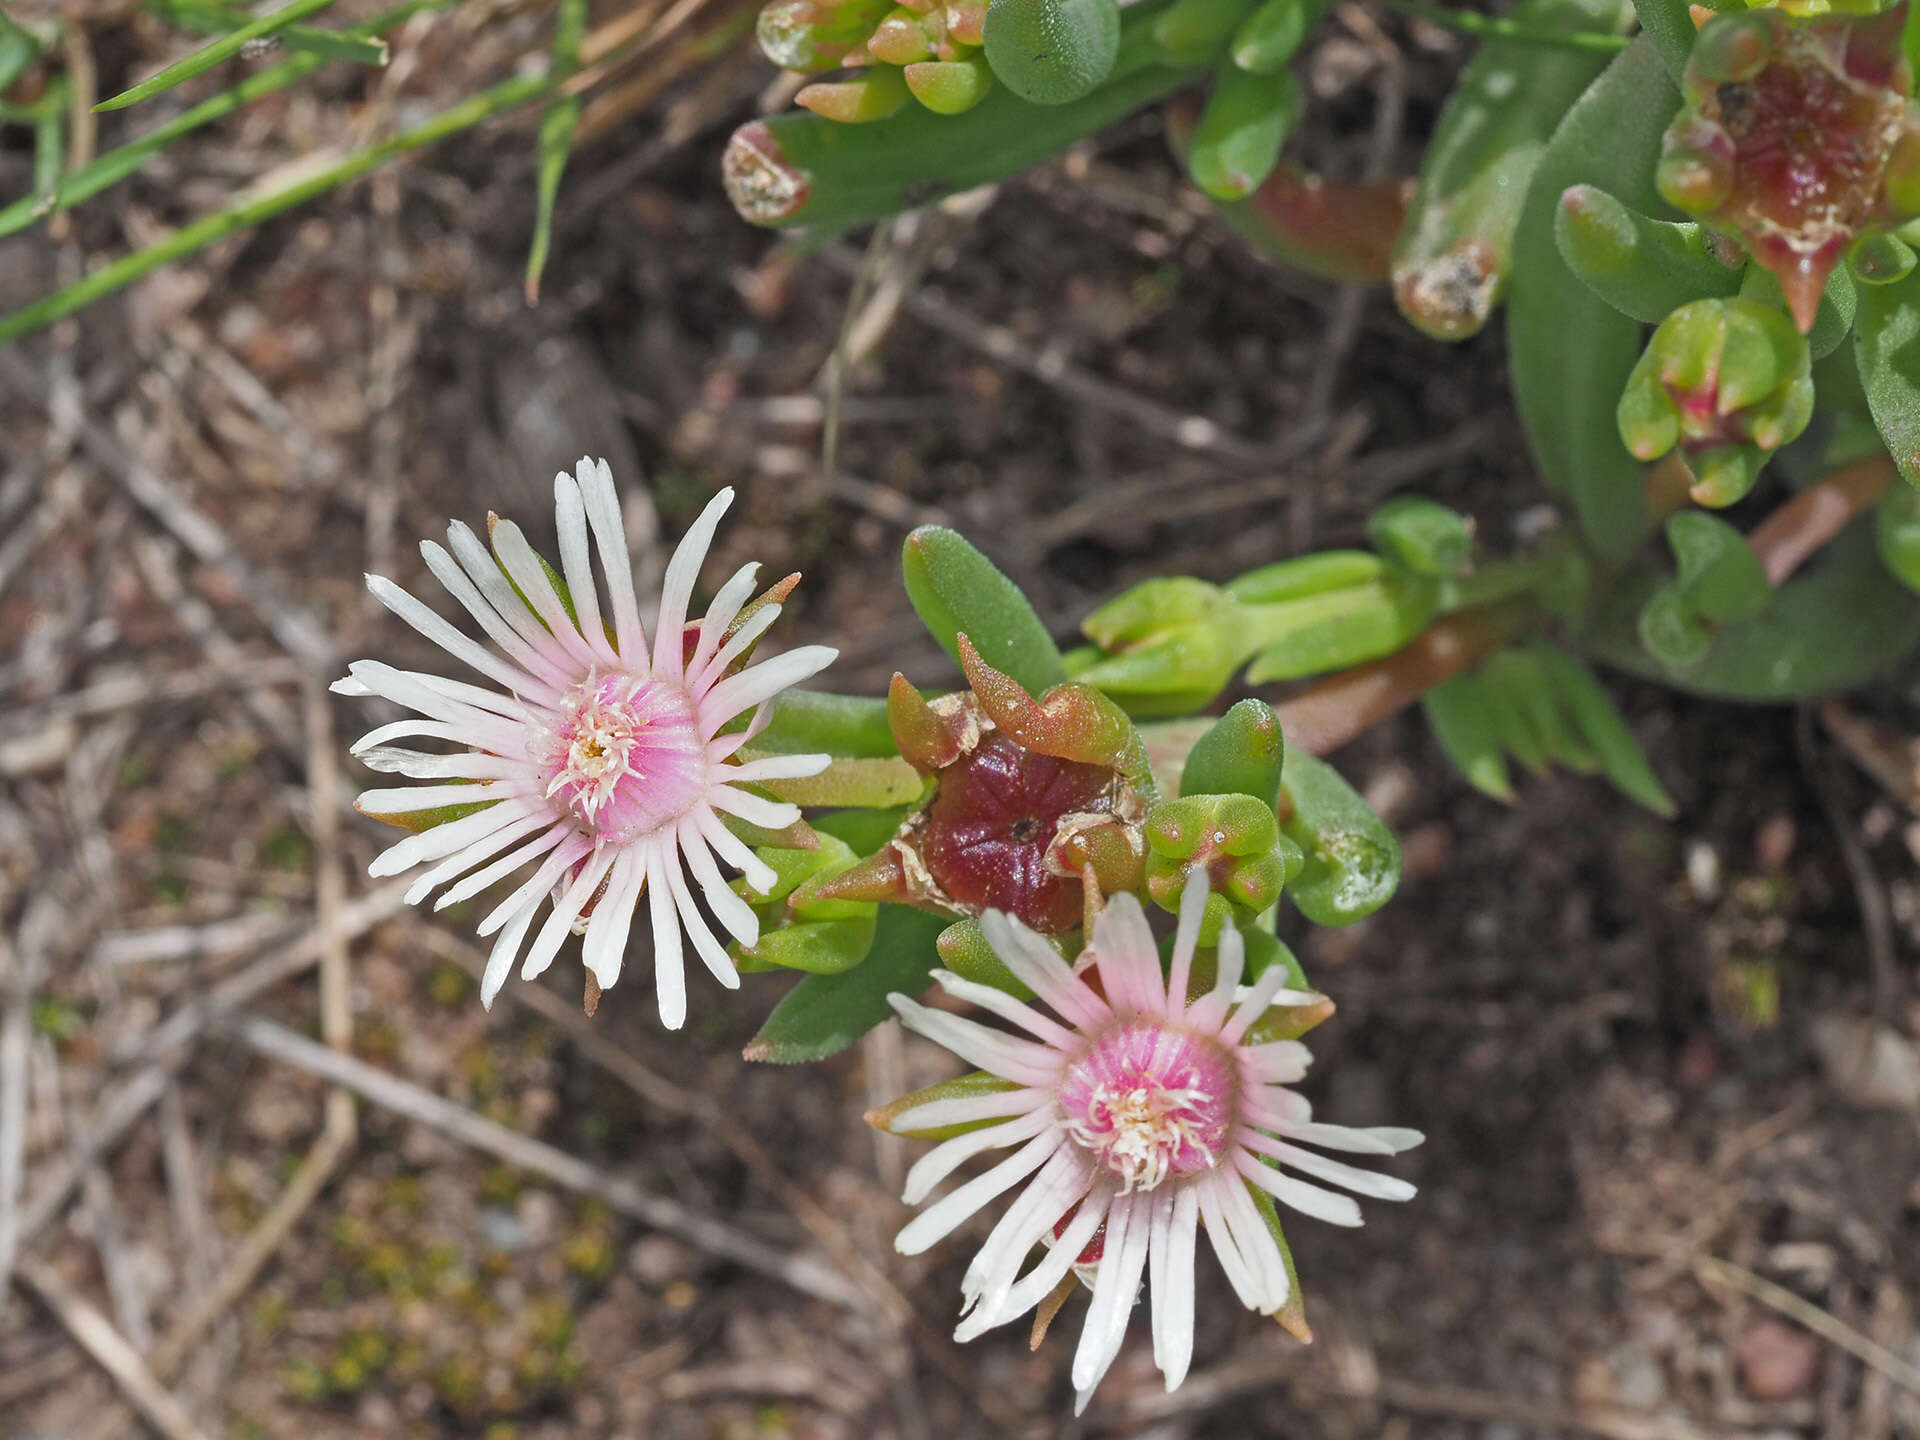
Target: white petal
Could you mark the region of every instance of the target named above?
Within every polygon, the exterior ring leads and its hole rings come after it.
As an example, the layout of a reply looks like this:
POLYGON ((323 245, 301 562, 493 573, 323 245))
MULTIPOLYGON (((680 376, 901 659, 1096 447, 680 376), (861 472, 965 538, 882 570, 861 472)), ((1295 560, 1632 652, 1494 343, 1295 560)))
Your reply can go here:
POLYGON ((759 858, 746 844, 733 834, 710 808, 698 807, 689 814, 713 851, 742 873, 752 890, 764 895, 771 891, 778 879, 772 868, 759 858))
POLYGON ((1242 1047, 1235 1053, 1245 1072, 1264 1084, 1285 1084, 1297 1082, 1305 1076, 1312 1062, 1311 1050, 1297 1040, 1269 1042, 1258 1046, 1242 1047))
POLYGON ((365 751, 378 748, 395 739, 406 738, 430 738, 462 744, 468 743, 466 735, 456 726, 446 722, 409 717, 374 728, 355 741, 348 752, 356 756, 365 751))
MULTIPOLYGON (((1399 1143, 1405 1135, 1420 1133, 1380 1129, 1355 1128, 1309 1121, 1279 1125, 1274 1128, 1287 1138, 1346 1153, 1388 1156, 1400 1153, 1412 1145, 1399 1143)), ((1242 1141, 1262 1153, 1279 1157, 1278 1150, 1267 1148, 1283 1143, 1251 1130, 1242 1130, 1240 1134, 1242 1141)))
POLYGON ((634 594, 632 560, 626 541, 621 509, 608 464, 603 460, 591 464, 584 456, 575 470, 586 513, 599 552, 615 627, 616 647, 623 662, 635 671, 648 667, 648 650, 634 594))
POLYGON ((1269 1009, 1274 998, 1285 986, 1288 976, 1283 966, 1273 965, 1254 982, 1245 999, 1219 1032, 1219 1043, 1229 1046, 1237 1046, 1249 1027, 1269 1009))
POLYGON ((507 624, 531 647, 543 654, 568 655, 570 663, 577 663, 554 637, 509 580, 499 561, 471 528, 456 520, 448 528, 448 543, 456 559, 471 582, 507 624))
POLYGON ((1192 963, 1204 917, 1207 877, 1204 868, 1195 868, 1183 889, 1171 959, 1168 992, 1168 1013, 1176 1018, 1184 1014, 1187 1006, 1192 963))
POLYGON ((909 1028, 938 1043, 975 1066, 1028 1086, 1049 1086, 1057 1081, 1065 1063, 1063 1055, 1038 1044, 1000 1032, 966 1018, 931 1009, 898 992, 888 995, 889 1002, 909 1028))
POLYGON ((417 904, 439 885, 464 874, 477 865, 536 830, 552 825, 551 816, 542 809, 508 822, 457 851, 434 867, 415 879, 404 896, 405 904, 417 904))
POLYGON ((506 623, 492 603, 487 600, 466 572, 444 548, 430 541, 421 543, 421 552, 430 570, 476 621, 494 644, 529 673, 545 680, 558 691, 573 683, 567 656, 550 642, 537 644, 506 623))
MULTIPOLYGON (((1176 1190, 1171 1219, 1164 1237, 1165 1260, 1161 1261, 1159 1247, 1155 1253, 1156 1270, 1151 1280, 1156 1360, 1164 1375, 1168 1393, 1179 1387, 1186 1375, 1192 1359, 1194 1332, 1195 1263, 1198 1198, 1192 1185, 1176 1190)), ((1163 1237, 1156 1237, 1157 1248, 1163 1237)))
POLYGON ((613 848, 603 848, 592 855, 560 896, 526 956, 521 969, 521 979, 531 980, 542 974, 556 956, 560 945, 571 932, 573 923, 604 877, 617 853, 613 848))
POLYGON ((490 1010, 493 1002, 511 971, 515 959, 533 918, 538 913, 539 905, 537 899, 528 903, 502 930, 493 947, 483 974, 481 993, 483 1008, 490 1010))
POLYGON ((713 497, 679 543, 665 571, 660 612, 656 627, 655 673, 677 679, 683 675, 683 632, 695 584, 720 519, 735 497, 732 487, 725 487, 713 497))
POLYGON ((1236 1169, 1249 1180, 1290 1208, 1328 1223, 1346 1227, 1358 1227, 1364 1223, 1357 1203, 1348 1196, 1331 1192, 1279 1172, 1246 1152, 1238 1152, 1234 1157, 1236 1169))
POLYGON ((666 1029, 677 1030, 684 1024, 686 1013, 686 985, 680 924, 665 871, 665 857, 657 846, 647 851, 647 878, 654 949, 655 977, 660 1018, 666 1029))
POLYGON ((1086 1194, 1090 1179, 1087 1164, 1074 1146, 1061 1146, 1005 1212, 969 1265, 963 1281, 963 1314, 982 1307, 988 1320, 1001 1312, 1027 1255, 1086 1194))
POLYGON ((584 856, 592 847, 592 841, 576 832, 561 841, 534 874, 479 923, 476 933, 484 937, 497 929, 529 902, 552 888, 566 869, 584 856))
POLYGON ((949 994, 1017 1024, 1044 1043, 1063 1050, 1080 1049, 1080 1037, 1057 1022, 1043 1015, 1005 991, 992 986, 970 981, 952 971, 936 968, 930 974, 949 994))
POLYGON ((567 820, 551 820, 547 828, 526 843, 483 868, 468 875, 441 895, 433 908, 438 911, 482 892, 498 880, 516 871, 531 859, 544 854, 578 833, 567 820))
POLYGON ((1009 970, 1066 1020, 1083 1031, 1091 1031, 1112 1018, 1112 1010, 1079 978, 1046 940, 1015 919, 999 911, 987 911, 981 918, 982 930, 991 947, 1009 970))
POLYGON ((1221 1190, 1223 1212, 1234 1233, 1241 1254, 1252 1270, 1258 1291, 1254 1309, 1263 1314, 1272 1314, 1284 1305, 1291 1290, 1284 1259, 1272 1232, 1246 1185, 1229 1181, 1221 1190))
POLYGON ((1222 1199, 1229 1189, 1243 1183, 1229 1170, 1215 1170, 1190 1182, 1212 1248, 1237 1297, 1248 1309, 1258 1309, 1262 1294, 1254 1271, 1240 1251, 1239 1245, 1222 1209, 1222 1199))
POLYGON ((482 784, 452 784, 437 786, 417 786, 367 790, 357 796, 356 805, 363 813, 374 816, 411 813, 473 803, 486 804, 504 799, 528 797, 527 789, 510 781, 499 781, 482 784))
POLYGON ((573 478, 562 472, 555 476, 556 522, 564 579, 577 616, 579 630, 587 645, 603 663, 616 664, 619 658, 607 638, 590 558, 585 508, 579 487, 573 478))
POLYGON ((525 817, 544 813, 546 806, 535 798, 508 798, 475 814, 410 835, 382 852, 369 867, 369 874, 377 878, 399 874, 420 863, 438 860, 493 833, 495 829, 515 823, 525 817))
POLYGON ((763 782, 767 780, 811 777, 825 770, 833 759, 830 755, 822 753, 772 755, 732 766, 725 772, 729 781, 763 782))
POLYGON ((1092 1190, 1042 1259, 1014 1285, 998 1308, 988 1308, 984 1302, 954 1331, 956 1340, 965 1342, 1030 1310, 1059 1284, 1106 1218, 1112 1192, 1106 1189, 1092 1190))
POLYGON ((360 762, 378 773, 399 774, 411 779, 466 779, 470 780, 527 779, 531 774, 527 762, 476 751, 448 753, 421 752, 393 746, 377 746, 355 755, 360 762))
POLYGON ((668 878, 685 931, 692 940, 696 951, 708 969, 727 989, 739 989, 741 981, 738 972, 723 946, 717 941, 698 910, 688 886, 672 837, 663 837, 663 868, 668 878))
POLYGON ((1120 1013, 1160 1016, 1166 1012, 1167 999, 1156 946, 1137 898, 1123 892, 1114 896, 1096 918, 1093 951, 1108 1001, 1120 1013))
POLYGON ((558 693, 553 685, 508 662, 462 632, 423 603, 381 576, 368 574, 366 578, 367 587, 383 605, 421 634, 451 655, 515 693, 550 702, 558 693))
POLYGON ((518 525, 511 520, 500 520, 493 526, 491 536, 494 552, 503 567, 545 625, 554 642, 582 666, 591 666, 596 659, 554 588, 545 568, 518 525))
POLYGON ((419 672, 401 672, 378 662, 356 661, 353 667, 357 676, 377 695, 459 728, 461 741, 505 755, 525 751, 526 709, 516 701, 476 687, 419 672))
POLYGON ((603 990, 613 987, 620 974, 635 912, 646 873, 644 857, 629 849, 617 859, 609 876, 608 891, 597 907, 583 939, 582 958, 584 966, 603 990))
MULTIPOLYGON (((725 675, 727 671, 776 622, 783 610, 778 602, 768 602, 742 623, 703 668, 688 671, 687 684, 690 692, 697 696, 703 695, 725 675)), ((703 625, 702 644, 706 633, 703 625)))
POLYGON ((759 943, 759 919, 752 909, 726 882, 714 861, 712 854, 696 820, 690 816, 683 817, 677 828, 679 846, 685 861, 709 906, 731 936, 746 949, 759 943))
POLYGON ((1093 1298, 1073 1361, 1072 1381, 1076 1390, 1076 1413, 1083 1411, 1092 1392, 1121 1349, 1130 1312, 1136 1300, 1149 1247, 1148 1220, 1150 1193, 1117 1196, 1110 1210, 1102 1258, 1096 1272, 1093 1298))
POLYGON ((1417 1195, 1417 1187, 1400 1178, 1366 1170, 1322 1156, 1300 1147, 1283 1144, 1276 1147, 1278 1160, 1306 1174, 1366 1197, 1392 1201, 1405 1201, 1417 1195))
POLYGON ((1023 1087, 974 1095, 933 1100, 910 1108, 894 1116, 887 1127, 895 1135, 907 1135, 951 1126, 1019 1115, 1046 1105, 1052 1099, 1049 1092, 1029 1087, 1023 1087))
POLYGON ((686 669, 689 688, 700 688, 709 664, 726 638, 726 632, 752 595, 760 567, 758 562, 748 562, 735 572, 716 594, 702 620, 699 641, 686 669))
POLYGON ((706 797, 708 805, 715 809, 734 815, 750 824, 770 830, 782 830, 800 818, 799 806, 773 801, 724 784, 715 784, 709 790, 706 797))
POLYGON ((699 702, 700 729, 703 736, 710 736, 730 719, 823 670, 837 658, 838 651, 831 647, 814 645, 800 647, 765 660, 720 681, 699 702))
POLYGON ((1244 942, 1238 931, 1229 924, 1222 928, 1215 953, 1218 967, 1218 976, 1214 987, 1188 1009, 1186 1023, 1196 1029, 1215 1030, 1224 1023, 1239 987, 1244 967, 1244 942))
POLYGON ((1050 1127, 996 1166, 941 1198, 905 1226, 896 1237, 895 1248, 903 1255, 917 1255, 941 1239, 994 1198, 1045 1163, 1052 1153, 1067 1141, 1058 1127, 1050 1127))
POLYGON ((911 1168, 906 1177, 902 1200, 908 1206, 918 1205, 943 1181, 969 1159, 990 1149, 1004 1148, 1027 1141, 1056 1123, 1051 1110, 1042 1108, 993 1126, 971 1131, 944 1141, 921 1157, 911 1168))

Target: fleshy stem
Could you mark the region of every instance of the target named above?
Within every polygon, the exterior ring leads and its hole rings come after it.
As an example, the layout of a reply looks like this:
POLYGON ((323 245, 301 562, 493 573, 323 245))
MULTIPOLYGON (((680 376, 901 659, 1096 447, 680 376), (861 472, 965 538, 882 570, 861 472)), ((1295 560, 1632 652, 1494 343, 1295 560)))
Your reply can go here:
POLYGON ((1748 543, 1760 561, 1769 584, 1777 587, 1883 495, 1898 473, 1892 458, 1883 454, 1851 463, 1819 483, 1806 488, 1772 511, 1750 534, 1748 543))
POLYGON ((1287 744, 1313 756, 1331 753, 1420 698, 1426 691, 1467 670, 1536 623, 1541 613, 1530 599, 1516 598, 1444 616, 1402 650, 1324 679, 1275 706, 1287 744))
POLYGON ((1550 48, 1575 49, 1615 53, 1625 49, 1630 42, 1629 37, 1595 31, 1563 33, 1539 30, 1501 18, 1425 3, 1421 0, 1387 0, 1392 7, 1434 25, 1481 37, 1550 48))
POLYGON ((78 283, 0 319, 0 344, 6 343, 87 306, 165 264, 179 260, 228 235, 260 223, 370 171, 401 154, 427 146, 507 110, 550 93, 555 85, 548 74, 514 78, 488 89, 410 129, 356 153, 327 168, 246 203, 236 205, 185 226, 167 238, 100 269, 78 283))

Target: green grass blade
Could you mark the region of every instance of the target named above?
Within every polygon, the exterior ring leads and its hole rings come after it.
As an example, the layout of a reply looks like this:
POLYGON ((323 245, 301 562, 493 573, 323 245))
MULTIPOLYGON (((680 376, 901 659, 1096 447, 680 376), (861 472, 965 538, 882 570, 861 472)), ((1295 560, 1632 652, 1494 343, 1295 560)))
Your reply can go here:
POLYGON ((39 54, 41 49, 40 43, 31 33, 9 18, 0 9, 0 91, 12 85, 39 54))
POLYGON ((36 210, 42 213, 52 208, 56 202, 61 173, 66 163, 66 138, 68 82, 63 75, 50 85, 39 107, 40 113, 35 123, 35 152, 33 174, 33 202, 36 210))
MULTIPOLYGON (((541 277, 550 251, 554 206, 581 114, 581 103, 577 96, 556 97, 543 116, 537 139, 537 207, 525 278, 525 295, 530 306, 538 301, 541 277)), ((560 0, 555 19, 550 72, 557 83, 577 72, 587 19, 587 0, 560 0)))
MULTIPOLYGON (((102 155, 61 181, 56 208, 66 209, 95 195, 136 171, 170 143, 193 130, 232 113, 259 98, 292 85, 323 65, 324 58, 304 53, 288 59, 192 107, 147 134, 102 155)), ((340 34, 346 37, 366 38, 379 36, 417 13, 447 7, 455 0, 411 0, 340 34)), ((0 239, 24 229, 39 217, 31 196, 0 209, 0 239)))
POLYGON ((234 57, 251 41, 275 33, 331 4, 334 0, 293 0, 288 4, 257 18, 159 72, 145 81, 96 105, 95 111, 109 111, 127 107, 170 89, 234 57))
POLYGON ((166 238, 95 272, 77 283, 0 319, 0 343, 5 343, 44 326, 118 290, 167 263, 181 259, 230 234, 251 227, 368 172, 403 153, 422 148, 550 92, 553 81, 544 74, 505 81, 392 138, 362 150, 313 175, 190 224, 166 238))
POLYGON ((525 295, 530 306, 538 301, 541 277, 550 251, 553 214, 558 191, 581 113, 579 97, 563 96, 551 103, 543 117, 538 136, 537 207, 525 278, 525 295))
MULTIPOLYGON (((290 51, 376 67, 384 66, 389 60, 388 47, 383 40, 362 38, 346 31, 333 31, 295 24, 277 32, 277 36, 290 51)), ((247 18, 244 13, 219 5, 173 4, 166 7, 166 19, 180 28, 206 33, 224 34, 247 18)))

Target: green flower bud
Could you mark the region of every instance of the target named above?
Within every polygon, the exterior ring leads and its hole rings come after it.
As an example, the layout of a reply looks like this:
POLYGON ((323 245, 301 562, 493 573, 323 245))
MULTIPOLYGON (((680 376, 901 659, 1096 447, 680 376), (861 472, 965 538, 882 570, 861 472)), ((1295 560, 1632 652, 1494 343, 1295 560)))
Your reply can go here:
POLYGON ((1723 507, 1744 495, 1769 454, 1800 435, 1812 415, 1811 353, 1806 339, 1780 311, 1750 299, 1701 300, 1681 307, 1662 322, 1630 376, 1616 413, 1622 440, 1638 460, 1653 460, 1679 445, 1697 479, 1693 497, 1701 504, 1723 507))
POLYGON ((941 115, 957 115, 971 109, 985 98, 993 83, 993 74, 984 58, 978 55, 954 60, 926 61, 907 65, 903 72, 909 89, 917 100, 929 110, 941 115))
POLYGON ((815 83, 802 88, 795 96, 795 103, 827 119, 843 124, 864 124, 884 119, 900 110, 912 98, 901 70, 890 66, 874 65, 847 81, 815 83))
POLYGON ((1210 889, 1200 942, 1207 945, 1217 938, 1221 924, 1237 915, 1242 921, 1276 904, 1286 879, 1287 857, 1280 852, 1281 834, 1272 808, 1249 795, 1190 795, 1158 806, 1147 816, 1147 892, 1161 907, 1177 914, 1186 882, 1197 867, 1207 871, 1210 889))

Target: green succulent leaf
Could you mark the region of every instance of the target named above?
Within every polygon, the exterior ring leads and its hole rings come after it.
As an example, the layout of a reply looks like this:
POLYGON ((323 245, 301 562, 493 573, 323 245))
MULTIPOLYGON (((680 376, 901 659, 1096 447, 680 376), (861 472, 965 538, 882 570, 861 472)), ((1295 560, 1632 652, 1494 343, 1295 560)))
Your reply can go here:
POLYGON ((1302 848, 1306 861, 1287 891, 1302 914, 1315 924, 1333 926, 1349 924, 1371 914, 1390 899, 1400 880, 1401 850, 1389 828, 1331 766, 1290 746, 1284 756, 1282 785, 1292 811, 1282 823, 1283 833, 1302 848))
POLYGON ((1602 773, 1620 792, 1663 817, 1672 817, 1678 807, 1658 779, 1640 745, 1602 684, 1579 662, 1556 648, 1542 645, 1538 652, 1555 694, 1599 762, 1602 773))
POLYGON ((1858 370, 1875 424, 1907 483, 1920 485, 1920 271, 1897 283, 1860 288, 1854 349, 1858 370))
POLYGON ((1620 443, 1614 411, 1641 349, 1641 324, 1599 297, 1566 266, 1554 234, 1560 197, 1571 184, 1593 183, 1645 214, 1663 210, 1651 182, 1665 127, 1679 106, 1679 94, 1650 41, 1644 37, 1618 56, 1567 112, 1536 169, 1516 233, 1514 275, 1507 305, 1512 381, 1532 449, 1548 486, 1572 499, 1585 533, 1604 558, 1623 558, 1638 545, 1650 522, 1640 466, 1620 443))
POLYGON ((1457 675, 1423 696, 1423 710, 1441 750, 1475 789, 1506 803, 1514 798, 1501 735, 1482 682, 1476 674, 1457 675))
POLYGON ((959 665, 958 634, 966 634, 984 660, 1037 696, 1068 677, 1059 650, 1024 594, 974 546, 955 531, 937 526, 921 526, 908 536, 903 549, 903 574, 909 599, 925 625, 959 665))
POLYGON ((1188 756, 1180 779, 1181 796, 1204 794, 1241 794, 1258 798, 1271 809, 1277 801, 1283 766, 1284 745, 1279 718, 1271 706, 1259 699, 1246 699, 1235 704, 1202 736, 1188 756))
POLYGON ((882 905, 879 912, 875 934, 865 961, 839 975, 808 975, 779 1002, 745 1050, 745 1059, 788 1064, 824 1059, 847 1048, 892 1013, 886 997, 894 991, 916 996, 926 988, 930 973, 939 962, 934 940, 947 923, 946 918, 900 905, 882 905))

